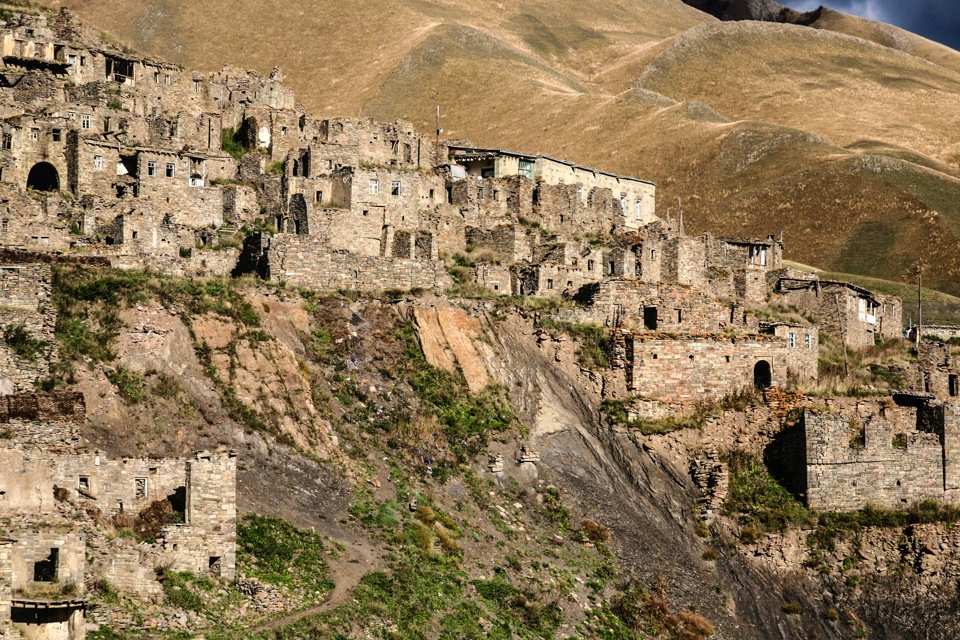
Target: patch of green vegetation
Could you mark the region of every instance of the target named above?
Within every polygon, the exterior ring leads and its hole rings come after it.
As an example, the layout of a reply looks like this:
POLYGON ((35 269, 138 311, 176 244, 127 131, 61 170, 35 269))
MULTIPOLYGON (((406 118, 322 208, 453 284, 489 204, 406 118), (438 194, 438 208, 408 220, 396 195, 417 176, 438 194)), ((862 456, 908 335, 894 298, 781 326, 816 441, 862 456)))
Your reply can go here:
POLYGON ((556 320, 548 317, 541 317, 536 325, 552 333, 565 332, 572 338, 578 341, 579 345, 576 355, 579 363, 586 368, 593 370, 605 369, 609 367, 609 361, 608 354, 611 348, 611 340, 609 330, 597 325, 587 324, 578 324, 556 320))
POLYGON ((241 138, 237 134, 234 128, 229 127, 222 129, 221 136, 221 140, 222 150, 224 151, 239 161, 246 152, 246 148, 243 146, 241 138))
POLYGON ((119 333, 123 325, 119 314, 124 308, 154 300, 159 301, 165 308, 182 307, 187 311, 185 318, 206 313, 215 313, 251 327, 260 326, 259 317, 241 292, 238 282, 224 278, 217 278, 208 280, 179 278, 141 271, 65 265, 55 265, 53 269, 53 301, 59 313, 55 333, 61 347, 61 359, 67 363, 85 358, 98 362, 110 362, 114 358, 109 344, 119 333))
POLYGON ((746 388, 740 391, 730 394, 716 402, 698 403, 690 413, 670 416, 658 419, 630 419, 629 410, 630 400, 608 399, 601 402, 601 408, 608 421, 638 430, 647 435, 667 433, 681 429, 692 428, 701 429, 708 419, 726 410, 744 411, 748 407, 760 402, 761 398, 753 388, 746 388))
POLYGON ((302 590, 317 595, 327 592, 334 586, 329 574, 329 568, 326 561, 326 549, 321 535, 311 530, 300 529, 283 519, 249 514, 237 523, 237 561, 239 570, 248 578, 256 578, 266 583, 302 590))
POLYGON ((451 452, 458 456, 458 463, 473 458, 485 448, 490 434, 504 432, 520 425, 501 388, 489 388, 475 395, 470 393, 462 376, 455 376, 430 365, 423 356, 412 325, 408 322, 400 330, 397 337, 404 345, 404 377, 420 399, 422 409, 435 415, 449 444, 451 452))
POLYGON ((280 176, 284 175, 285 167, 285 163, 283 160, 279 160, 270 163, 266 169, 266 173, 270 175, 280 176))
POLYGON ((590 637, 606 640, 619 640, 653 638, 660 638, 672 640, 700 640, 712 636, 716 630, 706 618, 692 610, 674 613, 662 593, 651 594, 635 583, 627 583, 618 594, 592 612, 586 622, 590 637))
POLYGON ((815 523, 815 518, 799 500, 773 478, 760 456, 740 451, 734 451, 727 455, 727 463, 729 467, 729 489, 723 511, 728 515, 734 515, 743 526, 742 535, 748 543, 764 532, 782 531, 790 525, 810 525, 815 523))
POLYGON ((23 323, 6 325, 3 330, 3 338, 6 344, 20 357, 30 361, 35 362, 42 353, 46 351, 49 346, 49 342, 33 337, 29 331, 23 323))
POLYGON ((917 524, 952 523, 960 522, 960 506, 942 504, 930 498, 913 504, 906 510, 886 510, 869 505, 858 511, 817 513, 817 529, 808 539, 808 544, 813 547, 832 550, 836 539, 850 535, 859 536, 863 529, 869 527, 902 528, 917 524))
POLYGON ((544 603, 539 600, 536 594, 518 588, 507 582, 501 576, 489 581, 475 580, 471 583, 484 603, 493 611, 506 619, 508 628, 524 628, 540 635, 552 636, 553 632, 562 622, 562 610, 556 601, 544 603))
POLYGON ((143 378, 121 367, 115 370, 106 372, 106 376, 110 382, 116 386, 121 396, 128 402, 132 404, 137 404, 145 400, 147 395, 146 390, 146 384, 143 378))
POLYGON ((180 572, 169 570, 162 570, 161 585, 167 602, 171 605, 189 611, 202 612, 204 608, 204 601, 197 589, 197 577, 191 572, 180 572))

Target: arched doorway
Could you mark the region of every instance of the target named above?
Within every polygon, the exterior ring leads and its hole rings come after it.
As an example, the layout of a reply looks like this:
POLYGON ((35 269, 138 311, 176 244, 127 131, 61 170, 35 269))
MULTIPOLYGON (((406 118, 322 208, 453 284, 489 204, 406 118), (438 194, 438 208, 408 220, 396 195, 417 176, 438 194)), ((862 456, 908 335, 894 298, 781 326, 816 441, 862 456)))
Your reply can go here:
POLYGON ((47 192, 56 191, 60 189, 59 175, 55 167, 51 164, 47 162, 39 162, 31 168, 27 181, 27 188, 47 192))
POLYGON ((756 389, 762 390, 771 386, 772 382, 772 370, 769 362, 765 360, 759 360, 754 367, 754 385, 756 389))

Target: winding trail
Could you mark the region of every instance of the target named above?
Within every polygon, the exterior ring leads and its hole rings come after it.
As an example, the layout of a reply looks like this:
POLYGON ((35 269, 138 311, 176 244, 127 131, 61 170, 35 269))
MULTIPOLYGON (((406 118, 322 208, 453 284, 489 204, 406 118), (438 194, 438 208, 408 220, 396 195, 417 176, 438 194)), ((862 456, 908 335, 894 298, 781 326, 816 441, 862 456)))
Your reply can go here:
POLYGON ((384 566, 377 549, 371 544, 365 541, 341 541, 345 548, 340 557, 330 562, 331 575, 335 577, 335 585, 325 602, 258 625, 247 630, 251 634, 284 627, 295 623, 307 617, 330 610, 348 602, 353 590, 365 574, 378 570, 384 566))

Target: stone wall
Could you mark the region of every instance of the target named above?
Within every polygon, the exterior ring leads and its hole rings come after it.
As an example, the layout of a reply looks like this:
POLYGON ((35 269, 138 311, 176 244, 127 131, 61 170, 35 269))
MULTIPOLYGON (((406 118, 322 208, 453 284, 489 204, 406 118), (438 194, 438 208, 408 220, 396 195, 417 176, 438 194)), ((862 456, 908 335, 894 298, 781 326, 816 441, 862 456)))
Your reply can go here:
POLYGON ((783 341, 772 336, 746 335, 739 336, 715 335, 668 337, 658 334, 636 334, 627 340, 628 391, 662 402, 691 406, 697 403, 718 399, 754 385, 757 373, 767 367, 769 382, 778 385, 787 383, 788 350, 783 341))
MULTIPOLYGON (((946 342, 955 338, 960 340, 960 326, 938 325, 925 325, 920 328, 922 338, 934 338, 938 340, 946 342)), ((916 338, 917 327, 912 327, 908 339, 915 340, 916 338)))
POLYGON ((165 554, 172 559, 174 569, 193 572, 201 576, 209 572, 231 580, 236 576, 236 522, 237 518, 236 483, 236 459, 233 454, 217 455, 201 453, 193 460, 187 461, 187 498, 185 524, 169 526, 164 529, 162 546, 165 554))
POLYGON ((691 286, 671 283, 652 284, 635 280, 617 278, 604 280, 599 283, 582 288, 575 299, 584 306, 576 309, 559 311, 561 319, 576 322, 587 322, 610 327, 624 327, 638 333, 642 331, 698 334, 732 330, 740 332, 757 328, 756 317, 745 312, 743 305, 719 302, 691 286))
POLYGON ((409 290, 414 288, 435 289, 444 289, 453 285, 442 261, 436 260, 418 260, 361 256, 331 250, 321 238, 283 234, 267 239, 266 251, 267 267, 264 277, 271 280, 322 290, 336 290, 340 289, 374 291, 397 290, 409 290))
MULTIPOLYGON (((917 409, 907 410, 897 407, 887 406, 869 415, 849 416, 837 413, 817 412, 807 409, 803 418, 806 452, 807 476, 806 498, 810 507, 823 510, 853 510, 872 504, 882 508, 898 509, 925 498, 945 499, 945 487, 944 447, 941 442, 944 426, 942 417, 934 431, 920 429, 923 421, 918 420, 917 409)), ((955 453, 957 439, 952 408, 948 433, 951 454, 955 453)), ((951 457, 951 468, 957 463, 955 457, 951 457)), ((951 473, 952 481, 956 485, 956 475, 951 473)))
POLYGON ((23 527, 17 527, 11 532, 11 536, 15 541, 12 548, 13 562, 12 571, 12 585, 15 590, 22 589, 26 597, 43 595, 45 590, 54 590, 68 584, 74 585, 78 595, 83 593, 85 566, 85 536, 75 524, 52 525, 45 522, 36 522, 23 527), (57 549, 55 562, 51 562, 50 571, 40 576, 36 575, 36 563, 49 562, 53 549, 57 549), (35 577, 43 577, 46 581, 35 581, 35 577))
POLYGON ((21 342, 10 344, 5 339, 0 345, 0 395, 33 390, 38 380, 49 375, 50 362, 56 359, 57 353, 54 331, 56 322, 56 313, 50 302, 51 270, 48 264, 2 264, 0 268, 0 336, 9 328, 14 333, 23 328, 24 334, 12 333, 9 337, 21 342), (35 341, 35 345, 25 352, 25 340, 35 341))
POLYGON ((0 539, 0 638, 8 637, 11 625, 11 610, 13 590, 13 545, 15 541, 11 538, 5 536, 0 539))

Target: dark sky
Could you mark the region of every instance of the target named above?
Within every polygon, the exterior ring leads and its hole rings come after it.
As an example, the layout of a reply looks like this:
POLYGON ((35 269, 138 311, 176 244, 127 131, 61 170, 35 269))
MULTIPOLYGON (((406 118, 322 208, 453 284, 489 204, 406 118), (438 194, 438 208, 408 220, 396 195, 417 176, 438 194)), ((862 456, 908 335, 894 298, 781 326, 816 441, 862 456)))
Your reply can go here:
POLYGON ((895 25, 954 48, 960 51, 960 0, 780 0, 780 2, 798 10, 809 11, 821 5, 844 12, 895 25))

